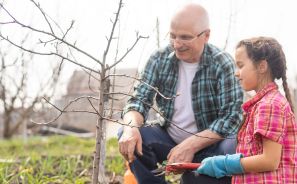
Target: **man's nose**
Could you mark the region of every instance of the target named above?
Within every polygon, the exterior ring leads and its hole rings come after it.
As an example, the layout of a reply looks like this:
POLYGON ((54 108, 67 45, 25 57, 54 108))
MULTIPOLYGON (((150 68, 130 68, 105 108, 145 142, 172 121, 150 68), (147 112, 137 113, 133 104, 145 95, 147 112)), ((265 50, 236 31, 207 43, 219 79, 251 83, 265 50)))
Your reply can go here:
POLYGON ((172 46, 175 48, 179 48, 183 45, 180 41, 179 39, 176 39, 172 41, 172 46))

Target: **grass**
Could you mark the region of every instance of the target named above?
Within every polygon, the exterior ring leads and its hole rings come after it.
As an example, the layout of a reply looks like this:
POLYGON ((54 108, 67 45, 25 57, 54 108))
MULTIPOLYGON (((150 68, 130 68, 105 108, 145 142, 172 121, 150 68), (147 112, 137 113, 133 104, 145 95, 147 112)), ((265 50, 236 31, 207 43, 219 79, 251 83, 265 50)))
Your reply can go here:
POLYGON ((112 138, 107 141, 106 152, 107 150, 107 158, 105 162, 105 164, 107 171, 112 172, 119 175, 124 175, 124 173, 126 169, 124 165, 125 162, 122 156, 119 154, 118 149, 118 142, 116 138, 112 138))
MULTIPOLYGON (((92 164, 93 160, 93 154, 95 143, 95 139, 83 139, 66 136, 52 136, 48 137, 32 137, 25 143, 22 139, 0 140, 0 158, 2 162, 0 160, 0 183, 7 184, 32 183, 39 184, 80 184, 91 183, 92 164)), ((124 162, 117 150, 117 139, 111 139, 107 141, 106 154, 106 171, 118 175, 123 175, 124 171, 125 171, 124 162)))
POLYGON ((49 137, 31 137, 26 143, 22 139, 2 140, 0 142, 1 146, 0 149, 1 157, 7 158, 12 157, 22 157, 31 156, 35 157, 47 155, 53 156, 72 155, 82 154, 83 153, 88 154, 92 154, 94 149, 95 141, 94 139, 80 139, 75 137, 65 136, 51 136, 49 137))
MULTIPOLYGON (((95 139, 93 138, 88 139, 65 136, 51 136, 47 137, 31 137, 25 143, 22 139, 0 140, 0 183, 3 184, 87 184, 91 183, 91 179, 93 159, 93 154, 95 146, 95 139)), ((124 158, 118 153, 118 143, 116 138, 112 138, 107 141, 106 148, 106 154, 105 167, 108 175, 112 175, 119 176, 114 181, 114 183, 122 183, 122 177, 126 171, 124 158)), ((171 176, 166 176, 168 182, 174 184, 178 183, 179 176, 169 175, 171 176)))

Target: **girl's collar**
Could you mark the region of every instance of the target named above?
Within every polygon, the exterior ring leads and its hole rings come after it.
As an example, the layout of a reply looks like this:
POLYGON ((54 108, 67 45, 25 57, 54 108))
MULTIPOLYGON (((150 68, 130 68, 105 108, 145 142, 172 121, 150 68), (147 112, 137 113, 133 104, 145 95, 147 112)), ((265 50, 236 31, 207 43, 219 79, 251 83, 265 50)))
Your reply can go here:
POLYGON ((248 112, 249 108, 259 101, 260 100, 269 92, 278 88, 278 87, 275 82, 270 82, 272 83, 269 83, 263 88, 259 91, 258 91, 254 97, 243 104, 242 107, 245 112, 248 112))

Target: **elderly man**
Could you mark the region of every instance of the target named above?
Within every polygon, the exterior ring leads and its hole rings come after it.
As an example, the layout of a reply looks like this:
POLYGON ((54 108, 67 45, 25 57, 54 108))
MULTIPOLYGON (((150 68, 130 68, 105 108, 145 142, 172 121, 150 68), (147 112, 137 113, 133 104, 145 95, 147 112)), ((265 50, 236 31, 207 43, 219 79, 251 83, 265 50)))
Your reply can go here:
MULTIPOLYGON (((210 35, 208 12, 201 6, 197 4, 188 4, 175 13, 171 21, 170 28, 170 44, 165 48, 159 50, 152 54, 145 67, 140 78, 146 83, 140 83, 135 87, 134 97, 129 100, 123 112, 123 121, 131 126, 126 126, 120 131, 119 146, 120 153, 129 161, 131 169, 136 177, 139 184, 157 184, 166 183, 164 177, 156 177, 150 172, 160 163, 167 159, 167 163, 184 162, 200 162, 203 158, 215 155, 231 153, 235 152, 235 135, 241 122, 241 106, 243 99, 243 94, 240 86, 234 75, 234 63, 231 56, 208 42, 210 35), (155 95, 158 108, 164 121, 155 126, 144 126, 150 108, 153 104, 155 95), (177 98, 169 99, 164 98, 161 96, 173 97, 178 94, 177 98), (159 94, 149 86, 155 87, 163 95, 159 94)), ((202 175, 196 176, 191 172, 185 172, 182 177, 182 183, 219 183, 223 181, 230 182, 230 178, 216 179, 202 175)))

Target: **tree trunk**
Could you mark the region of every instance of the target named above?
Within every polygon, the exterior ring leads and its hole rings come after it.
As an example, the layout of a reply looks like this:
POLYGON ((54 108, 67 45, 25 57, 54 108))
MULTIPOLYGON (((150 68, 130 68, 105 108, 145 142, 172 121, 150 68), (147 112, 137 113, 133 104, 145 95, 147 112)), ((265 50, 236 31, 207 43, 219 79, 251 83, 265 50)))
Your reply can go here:
POLYGON ((99 167, 99 178, 98 176, 99 183, 106 184, 108 183, 108 179, 105 174, 105 163, 104 163, 106 159, 106 153, 105 155, 106 147, 106 123, 105 119, 102 123, 102 131, 103 129, 102 133, 101 146, 100 154, 99 167))
MULTIPOLYGON (((96 130, 96 142, 93 165, 93 169, 92 184, 97 184, 98 182, 98 180, 100 169, 99 165, 101 157, 100 156, 102 145, 103 134, 104 108, 104 97, 105 81, 103 80, 100 81, 99 107, 98 110, 99 116, 97 121, 96 130)), ((102 67, 101 75, 101 79, 104 79, 105 75, 105 69, 106 68, 102 67)))
POLYGON ((7 115, 4 115, 4 119, 3 123, 4 123, 3 131, 3 135, 4 139, 8 139, 11 138, 10 129, 10 118, 11 120, 10 115, 6 116, 7 115))

